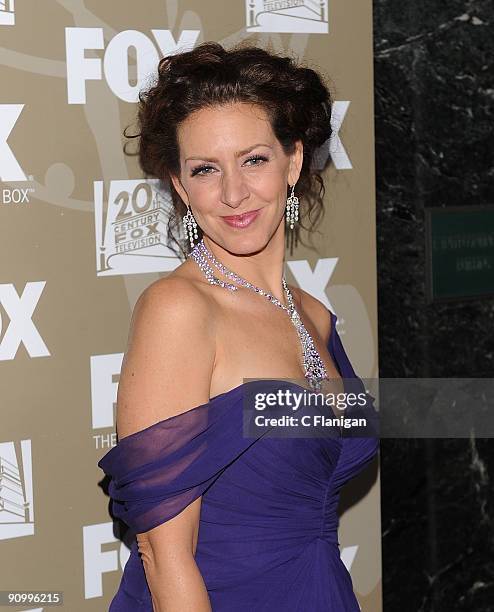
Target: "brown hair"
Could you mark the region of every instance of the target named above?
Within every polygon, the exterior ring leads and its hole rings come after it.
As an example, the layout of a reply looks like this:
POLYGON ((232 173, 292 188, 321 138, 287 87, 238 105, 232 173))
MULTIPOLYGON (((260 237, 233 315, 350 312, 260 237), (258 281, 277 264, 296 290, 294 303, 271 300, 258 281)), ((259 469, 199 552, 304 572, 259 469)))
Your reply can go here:
MULTIPOLYGON (((320 74, 312 69, 296 63, 292 58, 278 55, 258 47, 240 44, 226 51, 218 42, 203 42, 192 50, 167 56, 160 60, 156 80, 148 89, 140 92, 137 117, 138 131, 132 135, 124 133, 127 138, 138 138, 137 153, 141 168, 146 176, 166 181, 172 197, 173 209, 168 226, 168 239, 178 245, 183 255, 191 251, 188 242, 175 240, 174 231, 180 224, 187 208, 169 180, 170 175, 180 175, 180 161, 177 128, 191 113, 205 107, 235 102, 243 102, 258 105, 266 112, 274 133, 287 155, 293 154, 296 140, 301 140, 304 148, 303 166, 294 192, 300 199, 299 223, 287 235, 298 241, 300 226, 312 231, 323 212, 324 183, 321 176, 314 166, 316 150, 331 137, 330 123, 332 104, 331 95, 320 74), (303 226, 303 219, 308 216, 309 227, 303 226)), ((199 240, 203 233, 198 226, 199 240)), ((325 156, 325 166, 329 161, 329 156, 325 156)))

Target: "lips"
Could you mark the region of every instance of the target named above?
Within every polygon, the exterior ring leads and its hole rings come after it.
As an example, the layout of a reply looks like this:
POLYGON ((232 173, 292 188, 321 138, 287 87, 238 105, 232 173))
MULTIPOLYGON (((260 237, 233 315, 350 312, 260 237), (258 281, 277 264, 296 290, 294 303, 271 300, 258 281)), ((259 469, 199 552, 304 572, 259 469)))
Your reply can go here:
POLYGON ((246 227, 250 225, 260 213, 260 209, 258 209, 253 211, 249 211, 240 215, 227 216, 223 216, 222 219, 228 224, 233 227, 246 227))

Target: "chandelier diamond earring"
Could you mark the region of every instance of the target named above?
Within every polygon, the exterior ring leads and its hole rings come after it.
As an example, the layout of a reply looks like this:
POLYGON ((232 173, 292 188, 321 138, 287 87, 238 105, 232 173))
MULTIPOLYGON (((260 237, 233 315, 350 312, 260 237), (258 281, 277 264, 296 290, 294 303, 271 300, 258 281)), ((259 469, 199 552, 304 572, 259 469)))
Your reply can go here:
POLYGON ((194 246, 194 240, 198 239, 197 225, 196 221, 192 213, 191 209, 187 204, 187 213, 183 216, 182 220, 186 235, 189 240, 191 248, 195 247, 194 246))
POLYGON ((290 229, 293 230, 295 222, 298 221, 299 215, 299 198, 294 195, 294 189, 295 185, 291 185, 291 195, 287 198, 286 211, 286 223, 289 224, 290 229))

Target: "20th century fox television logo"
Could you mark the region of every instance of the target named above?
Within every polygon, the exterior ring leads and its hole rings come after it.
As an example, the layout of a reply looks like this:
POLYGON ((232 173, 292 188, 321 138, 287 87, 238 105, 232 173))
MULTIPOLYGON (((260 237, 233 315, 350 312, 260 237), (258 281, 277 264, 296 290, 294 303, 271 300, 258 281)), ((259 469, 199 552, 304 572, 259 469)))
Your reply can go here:
POLYGON ((0 25, 15 25, 15 11, 14 0, 0 0, 0 25))
POLYGON ((0 443, 0 541, 34 534, 33 478, 31 443, 30 439, 6 442, 0 443))
POLYGON ((94 181, 95 231, 97 275, 101 276, 172 271, 181 263, 177 255, 167 245, 167 226, 172 207, 171 194, 162 188, 158 180, 113 180, 108 182, 94 181))
POLYGON ((246 16, 246 27, 248 31, 261 32, 298 33, 328 33, 328 0, 245 0, 246 16))

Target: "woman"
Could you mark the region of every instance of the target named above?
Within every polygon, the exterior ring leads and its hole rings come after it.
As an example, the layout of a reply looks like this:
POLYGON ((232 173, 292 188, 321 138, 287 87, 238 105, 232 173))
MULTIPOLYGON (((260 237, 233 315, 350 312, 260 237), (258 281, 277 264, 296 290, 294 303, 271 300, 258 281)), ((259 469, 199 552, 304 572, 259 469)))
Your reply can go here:
POLYGON ((283 439, 260 434, 249 439, 242 432, 242 401, 248 378, 302 379, 315 388, 328 379, 356 376, 335 330, 336 316, 311 295, 284 282, 285 233, 299 231, 299 197, 312 213, 321 207, 321 179, 312 166, 315 152, 330 136, 330 96, 318 73, 258 48, 240 47, 227 51, 212 41, 185 53, 166 57, 160 62, 157 82, 141 97, 139 112, 139 160, 146 175, 169 180, 175 209, 182 218, 189 244, 187 260, 166 277, 151 284, 136 302, 118 389, 117 430, 120 442, 97 464, 109 475, 113 512, 138 534, 110 611, 294 611, 359 611, 349 575, 339 556, 336 509, 339 489, 376 454, 376 439, 283 439))

